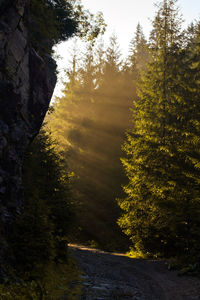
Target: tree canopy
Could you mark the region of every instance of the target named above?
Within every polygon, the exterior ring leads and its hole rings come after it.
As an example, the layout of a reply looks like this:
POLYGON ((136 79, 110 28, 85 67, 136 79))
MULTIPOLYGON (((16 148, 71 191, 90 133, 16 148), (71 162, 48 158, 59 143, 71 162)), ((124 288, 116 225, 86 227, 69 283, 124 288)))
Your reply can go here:
POLYGON ((199 62, 196 61, 198 33, 198 28, 187 46, 187 39, 181 29, 181 22, 176 5, 176 1, 166 0, 160 4, 154 20, 150 41, 150 60, 146 70, 142 75, 138 90, 138 98, 134 99, 133 114, 133 128, 128 132, 124 150, 127 156, 122 160, 129 182, 124 188, 127 197, 118 201, 125 213, 119 220, 119 224, 133 242, 134 248, 146 254, 166 256, 172 256, 177 254, 192 258, 194 253, 198 254, 199 226, 199 211, 200 207, 199 196, 199 139, 200 133, 199 128, 199 94, 196 88, 198 84, 197 77, 199 73, 199 62))
POLYGON ((83 8, 80 1, 72 0, 31 0, 30 3, 30 22, 29 26, 30 34, 30 39, 33 46, 41 53, 47 52, 47 53, 51 52, 54 45, 58 43, 66 40, 70 37, 75 35, 92 40, 96 38, 100 34, 104 33, 105 29, 105 25, 103 17, 101 13, 99 13, 95 16, 88 11, 83 8))

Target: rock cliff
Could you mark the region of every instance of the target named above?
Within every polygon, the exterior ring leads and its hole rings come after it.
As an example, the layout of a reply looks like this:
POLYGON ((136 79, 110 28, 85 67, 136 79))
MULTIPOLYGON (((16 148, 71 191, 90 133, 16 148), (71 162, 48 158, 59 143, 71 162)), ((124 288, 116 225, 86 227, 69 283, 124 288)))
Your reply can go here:
MULTIPOLYGON (((0 229, 1 227, 0 246, 2 250, 6 242, 2 237, 6 231, 6 237, 9 233, 9 227, 16 214, 20 211, 20 207, 23 202, 23 190, 21 180, 21 174, 23 157, 26 147, 38 132, 40 128, 49 105, 50 100, 56 83, 56 74, 55 76, 56 65, 55 61, 48 55, 39 56, 37 52, 30 46, 29 39, 28 22, 29 0, 0 0, 0 229)), ((0 249, 0 258, 3 254, 0 249)))

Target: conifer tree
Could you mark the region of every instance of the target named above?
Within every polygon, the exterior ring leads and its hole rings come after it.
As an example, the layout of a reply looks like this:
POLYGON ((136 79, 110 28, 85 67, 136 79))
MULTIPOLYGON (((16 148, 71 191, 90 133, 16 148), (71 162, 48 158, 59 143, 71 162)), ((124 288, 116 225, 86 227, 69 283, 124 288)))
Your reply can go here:
POLYGON ((81 5, 80 1, 72 0, 30 0, 30 41, 34 48, 42 55, 46 52, 47 53, 52 54, 52 47, 59 42, 67 40, 71 36, 75 35, 90 41, 94 42, 98 35, 100 35, 104 33, 106 26, 104 22, 103 16, 101 12, 100 12, 95 15, 91 14, 88 10, 84 10, 83 6, 81 5))
POLYGON ((119 68, 122 64, 116 38, 117 37, 113 37, 109 46, 105 51, 100 47, 97 49, 98 53, 98 57, 95 56, 94 46, 90 44, 87 49, 86 54, 81 57, 81 64, 76 70, 74 84, 72 86, 71 76, 65 86, 64 95, 54 106, 55 112, 50 118, 48 125, 53 133, 60 132, 60 138, 64 152, 68 157, 69 167, 74 175, 74 183, 73 194, 76 205, 77 218, 75 226, 79 230, 75 230, 72 234, 84 242, 87 240, 96 240, 101 246, 112 247, 108 244, 118 247, 122 238, 122 234, 116 224, 116 219, 119 215, 119 208, 115 200, 116 196, 120 193, 120 186, 122 179, 122 168, 120 163, 121 151, 121 145, 124 136, 124 132, 129 120, 129 108, 130 104, 126 89, 124 87, 126 78, 123 70, 119 68))
POLYGON ((187 246, 187 255, 194 256, 198 256, 199 250, 200 250, 199 243, 200 234, 199 233, 200 223, 199 219, 200 209, 200 184, 199 186, 200 167, 199 163, 200 159, 200 117, 199 102, 200 96, 199 87, 200 65, 199 61, 200 49, 199 45, 200 39, 200 24, 198 22, 189 26, 186 38, 187 38, 186 47, 184 50, 184 54, 182 58, 182 66, 184 66, 181 78, 181 90, 179 87, 179 96, 181 91, 182 101, 181 106, 179 106, 179 112, 181 109, 181 116, 179 128, 180 141, 179 144, 179 152, 180 162, 182 174, 181 178, 182 190, 182 212, 184 216, 182 216, 184 225, 182 229, 182 235, 185 236, 184 242, 187 246))
POLYGON ((98 89, 101 83, 102 83, 103 77, 103 72, 105 64, 105 55, 104 42, 101 40, 100 40, 95 50, 95 55, 96 67, 95 78, 96 82, 96 86, 98 89))
MULTIPOLYGON (((149 50, 149 46, 146 39, 145 38, 142 28, 140 24, 138 24, 136 30, 134 37, 130 43, 129 51, 129 55, 127 59, 123 68, 124 72, 124 81, 125 85, 124 87, 124 91, 127 91, 127 97, 132 100, 137 98, 137 94, 136 89, 137 89, 137 85, 143 72, 146 70, 147 64, 150 58, 149 50)), ((130 106, 131 107, 132 106, 132 102, 131 101, 130 106)))
POLYGON ((146 64, 148 63, 149 57, 149 53, 148 44, 143 32, 141 25, 138 23, 136 30, 135 35, 132 41, 131 41, 129 49, 128 64, 131 71, 135 76, 138 81, 139 79, 139 73, 140 73, 146 69, 146 64))
POLYGON ((178 16, 178 11, 176 7, 176 1, 172 0, 164 0, 160 5, 156 16, 153 23, 153 30, 151 34, 151 44, 150 42, 152 60, 148 65, 146 74, 142 78, 138 93, 139 99, 134 101, 133 116, 134 127, 127 136, 127 141, 124 146, 128 158, 122 159, 129 181, 129 183, 124 189, 128 197, 119 201, 120 207, 126 212, 119 221, 120 225, 131 238, 134 244, 135 248, 146 253, 168 255, 177 251, 185 251, 187 246, 184 240, 184 215, 190 187, 184 188, 186 181, 184 172, 188 172, 183 169, 184 163, 182 148, 183 144, 182 135, 183 90, 180 89, 182 79, 180 75, 183 71, 182 60, 182 47, 181 20, 178 16))
POLYGON ((26 272, 28 280, 28 276, 36 277, 42 279, 47 266, 55 261, 60 261, 67 262, 67 242, 66 238, 71 218, 69 180, 66 166, 57 154, 55 150, 55 144, 53 144, 50 137, 42 131, 37 137, 29 148, 25 156, 23 175, 24 174, 25 193, 26 201, 13 229, 13 237, 11 245, 15 254, 17 271, 26 272), (62 248, 65 243, 65 249, 62 248))

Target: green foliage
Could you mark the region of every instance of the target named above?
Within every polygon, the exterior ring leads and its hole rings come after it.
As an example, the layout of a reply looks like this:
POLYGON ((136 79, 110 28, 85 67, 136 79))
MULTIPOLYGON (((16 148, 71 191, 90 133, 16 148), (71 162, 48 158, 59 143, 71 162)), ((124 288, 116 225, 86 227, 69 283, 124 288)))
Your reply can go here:
POLYGON ((34 281, 26 283, 26 282, 3 284, 0 285, 0 291, 1 299, 4 300, 10 300, 14 299, 18 300, 37 299, 41 299, 39 291, 37 289, 37 285, 34 281))
POLYGON ((73 7, 72 3, 70 1, 60 0, 53 1, 51 0, 32 0, 30 3, 30 15, 31 19, 30 26, 30 36, 33 46, 37 49, 42 53, 51 51, 53 45, 65 40, 77 32, 78 22, 74 16, 73 7))
MULTIPOLYGON (((80 3, 73 6, 72 20, 79 20, 79 27, 75 27, 80 36, 86 36, 90 41, 85 54, 78 59, 75 52, 72 69, 66 72, 67 80, 62 97, 58 98, 54 106, 54 111, 48 118, 48 126, 52 132, 52 136, 59 140, 55 150, 43 135, 31 155, 38 154, 42 161, 42 165, 36 157, 26 177, 36 180, 25 183, 29 190, 30 208, 26 209, 27 218, 19 226, 23 227, 29 217, 30 212, 39 211, 36 245, 32 247, 31 257, 44 246, 42 240, 49 245, 46 257, 55 261, 57 256, 62 257, 66 235, 70 240, 88 243, 109 249, 119 249, 121 244, 128 243, 113 224, 121 212, 114 200, 117 196, 121 197, 118 201, 120 207, 124 212, 118 222, 123 231, 128 235, 133 243, 133 247, 129 255, 133 257, 158 257, 162 256, 188 258, 182 272, 190 272, 195 266, 199 254, 200 222, 200 139, 199 80, 200 70, 199 55, 200 27, 199 23, 191 24, 186 32, 181 30, 182 20, 179 16, 175 0, 163 0, 158 7, 149 42, 145 39, 140 25, 137 26, 135 37, 131 43, 130 54, 125 64, 122 63, 116 37, 111 38, 109 47, 105 50, 101 44, 98 48, 94 43, 95 37, 106 29, 101 14, 97 18, 84 11, 80 3), (72 191, 72 200, 76 215, 75 226, 70 232, 66 230, 70 214, 69 206, 64 199, 69 199, 69 179, 73 180, 72 191), (127 177, 124 176, 119 160, 122 155, 120 146, 123 142, 125 129, 130 127, 129 109, 132 99, 132 128, 127 131, 127 139, 123 146, 126 156, 122 161, 127 177), (65 158, 68 158, 70 174, 63 173, 65 158), (123 183, 126 196, 120 190, 123 183), (61 157, 57 155, 56 151, 62 151, 61 157), (55 181, 54 173, 59 180, 55 181)), ((61 27, 53 26, 49 33, 53 37, 55 33, 55 43, 64 40, 68 36, 56 35, 62 33, 61 27), (59 28, 57 33, 52 31, 59 28)), ((58 3, 64 8, 64 2, 51 2, 49 12, 55 14, 58 3)), ((43 20, 37 23, 42 25, 43 20)))
POLYGON ((30 33, 30 39, 33 46, 42 56, 45 53, 51 53, 53 46, 58 43, 66 40, 70 37, 74 35, 78 35, 80 37, 85 38, 85 37, 89 40, 95 40, 98 35, 104 33, 106 25, 105 25, 103 17, 101 13, 99 13, 95 16, 90 13, 89 11, 85 11, 83 7, 79 1, 73 0, 30 0, 30 23, 29 27, 30 33))
POLYGON ((151 59, 144 74, 141 78, 138 93, 138 99, 134 100, 133 115, 134 127, 127 133, 127 141, 124 146, 127 157, 122 160, 129 182, 124 188, 127 197, 118 201, 125 213, 119 220, 119 224, 127 235, 129 235, 134 245, 135 250, 146 255, 163 256, 179 255, 193 257, 198 255, 199 249, 199 217, 200 213, 199 182, 200 137, 199 124, 199 96, 197 79, 199 72, 197 59, 198 46, 186 50, 183 35, 180 29, 181 22, 174 1, 165 0, 161 4, 154 20, 150 43, 151 53, 151 59))
POLYGON ((136 30, 135 35, 133 39, 130 44, 129 54, 128 58, 128 62, 127 62, 131 73, 134 74, 134 79, 135 81, 139 81, 141 73, 145 70, 148 62, 150 58, 150 53, 149 46, 145 37, 143 33, 142 28, 140 24, 138 24, 136 30))
POLYGON ((166 262, 166 265, 169 271, 170 270, 179 270, 179 276, 186 275, 196 276, 199 277, 200 275, 200 267, 199 260, 197 263, 197 257, 195 256, 177 256, 169 258, 166 262))
POLYGON ((131 258, 140 259, 147 259, 151 257, 147 254, 143 254, 145 253, 140 250, 137 250, 132 247, 131 246, 129 250, 126 254, 127 256, 131 258))
POLYGON ((19 280, 19 276, 15 281, 9 281, 4 283, 0 285, 0 299, 3 300, 14 300, 12 299, 21 300, 25 300, 29 299, 40 300, 59 299, 65 295, 71 300, 77 300, 81 294, 82 284, 80 278, 80 272, 75 262, 70 259, 67 264, 52 264, 45 266, 45 270, 43 270, 43 277, 38 280, 32 279, 28 280, 22 276, 19 280))
MULTIPOLYGON (((42 239, 41 234, 46 232, 49 234, 53 235, 55 249, 63 244, 62 240, 65 239, 71 218, 70 199, 70 190, 69 192, 70 181, 67 169, 66 162, 60 158, 59 154, 56 151, 56 145, 48 135, 42 131, 33 142, 26 155, 24 163, 24 186, 26 187, 25 194, 27 200, 25 204, 25 212, 24 217, 32 213, 32 218, 36 220, 36 224, 41 218, 41 223, 38 227, 41 232, 42 233, 37 235, 42 239), (42 229, 41 226, 45 226, 45 221, 47 228, 42 229)), ((47 244, 51 242, 51 238, 47 236, 45 240, 47 240, 47 244)), ((47 249, 52 249, 53 246, 46 246, 47 249)), ((26 220, 22 221, 26 223, 26 220)))
MULTIPOLYGON (((25 195, 27 199, 38 198, 43 203, 40 205, 47 205, 50 211, 49 213, 51 221, 54 223, 54 230, 58 235, 64 236, 68 226, 71 214, 69 205, 70 201, 69 182, 69 175, 68 175, 66 162, 62 160, 56 150, 57 145, 52 141, 51 136, 41 131, 41 132, 32 143, 26 154, 24 164, 24 177, 25 195)), ((30 203, 35 203, 35 201, 30 200, 30 203)))
MULTIPOLYGON (((9 281, 1 286, 3 296, 5 293, 5 299, 27 299, 28 296, 31 299, 49 299, 49 295, 57 300, 57 294, 62 295, 69 290, 70 277, 73 281, 74 271, 78 269, 70 270, 72 262, 68 261, 67 250, 67 241, 66 237, 71 219, 69 181, 66 164, 60 157, 56 150, 56 144, 52 142, 51 137, 42 130, 32 143, 25 155, 23 175, 23 181, 25 188, 25 202, 20 214, 13 227, 10 242, 15 258, 14 269, 8 272, 13 281, 9 281), (73 274, 67 273, 69 270, 73 274)), ((75 275, 78 276, 77 270, 75 275)))
POLYGON ((54 106, 55 111, 49 118, 47 125, 50 128, 53 135, 58 141, 58 148, 63 151, 63 155, 68 157, 70 171, 74 174, 72 191, 75 207, 77 217, 73 231, 69 238, 73 240, 75 237, 78 241, 87 242, 93 240, 100 246, 109 249, 118 249, 124 245, 128 244, 121 232, 116 224, 116 220, 119 216, 120 212, 115 199, 121 192, 121 183, 125 180, 120 162, 121 150, 121 145, 125 136, 124 131, 130 124, 130 109, 132 93, 135 89, 135 86, 132 87, 132 80, 130 74, 123 67, 116 37, 112 36, 109 47, 105 50, 99 44, 96 48, 90 43, 87 48, 85 54, 81 56, 81 66, 78 65, 78 59, 75 52, 73 63, 72 70, 68 72, 68 80, 63 91, 63 97, 58 98, 54 106))
POLYGON ((54 241, 53 236, 53 223, 49 219, 49 208, 38 196, 27 198, 27 202, 22 212, 22 215, 19 219, 15 226, 14 238, 16 237, 13 242, 13 246, 17 263, 19 266, 20 271, 31 272, 32 276, 34 272, 35 277, 42 275, 44 266, 55 257, 54 241))

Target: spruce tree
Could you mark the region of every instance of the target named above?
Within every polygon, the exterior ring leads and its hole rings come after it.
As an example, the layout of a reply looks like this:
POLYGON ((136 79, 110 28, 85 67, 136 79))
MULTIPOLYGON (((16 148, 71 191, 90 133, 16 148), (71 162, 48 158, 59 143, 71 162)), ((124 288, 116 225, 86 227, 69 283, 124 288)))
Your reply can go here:
POLYGON ((178 11, 175 0, 164 0, 160 5, 153 23, 153 29, 150 42, 151 52, 151 61, 148 65, 146 73, 141 79, 138 93, 139 99, 134 101, 133 116, 134 128, 130 130, 127 136, 127 141, 124 146, 127 157, 123 159, 124 168, 129 179, 129 184, 123 188, 128 196, 124 199, 119 200, 119 205, 126 212, 119 220, 119 224, 123 229, 131 238, 136 249, 145 253, 169 255, 178 251, 184 251, 187 247, 184 241, 184 214, 187 196, 189 189, 186 191, 184 187, 185 181, 183 166, 182 152, 181 148, 183 144, 182 136, 180 134, 182 131, 183 91, 181 88, 181 75, 183 71, 182 48, 181 19, 178 15, 178 11))
POLYGON ((26 201, 13 229, 13 234, 11 244, 16 257, 16 269, 26 272, 27 276, 42 278, 48 265, 55 261, 62 261, 67 264, 67 242, 66 238, 71 218, 69 180, 66 166, 55 151, 55 146, 48 135, 41 131, 29 148, 25 155, 23 174, 24 176, 23 180, 25 188, 25 195, 26 201), (62 248, 65 243, 65 249, 62 248))
MULTIPOLYGON (((182 215, 184 226, 182 226, 182 233, 185 237, 183 240, 186 254, 192 256, 198 256, 200 248, 199 243, 200 234, 199 233, 200 223, 199 219, 200 209, 200 184, 199 186, 200 167, 199 163, 200 159, 200 117, 199 102, 200 96, 199 87, 200 65, 199 61, 200 49, 199 45, 200 39, 200 24, 198 22, 189 26, 186 38, 187 38, 186 47, 184 50, 184 55, 182 59, 182 64, 184 67, 181 78, 182 80, 181 91, 183 96, 181 106, 179 109, 182 113, 180 122, 181 128, 179 134, 182 139, 182 143, 179 144, 179 153, 181 153, 181 169, 183 174, 182 179, 182 194, 183 192, 182 210, 184 217, 182 215)), ((180 93, 180 87, 179 89, 179 95, 180 93)))
POLYGON ((143 32, 141 25, 138 23, 136 30, 135 35, 130 44, 129 51, 128 61, 128 65, 131 71, 136 78, 134 79, 139 80, 139 77, 140 73, 146 69, 146 64, 148 63, 149 57, 149 49, 148 44, 143 32))
POLYGON ((73 190, 74 202, 76 206, 77 218, 72 235, 83 242, 94 240, 100 245, 108 248, 114 247, 119 249, 120 245, 123 241, 122 234, 116 224, 116 220, 119 215, 119 208, 115 200, 116 196, 120 193, 120 184, 124 179, 120 162, 121 152, 121 143, 123 142, 124 132, 129 123, 129 107, 131 102, 128 96, 128 89, 125 88, 126 79, 124 70, 120 69, 122 65, 116 37, 112 37, 110 45, 105 51, 100 47, 97 50, 99 57, 95 56, 94 46, 90 44, 87 49, 87 51, 81 58, 81 63, 74 73, 75 77, 72 84, 72 77, 68 77, 69 80, 66 85, 63 95, 54 106, 55 110, 49 120, 48 125, 51 129, 53 135, 60 133, 59 139, 62 145, 63 155, 67 155, 70 170, 74 174, 73 179, 74 184, 72 190, 73 190))

